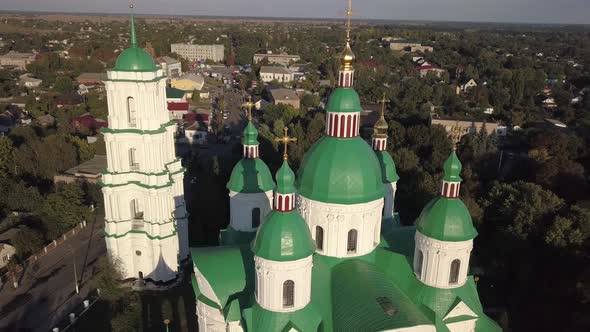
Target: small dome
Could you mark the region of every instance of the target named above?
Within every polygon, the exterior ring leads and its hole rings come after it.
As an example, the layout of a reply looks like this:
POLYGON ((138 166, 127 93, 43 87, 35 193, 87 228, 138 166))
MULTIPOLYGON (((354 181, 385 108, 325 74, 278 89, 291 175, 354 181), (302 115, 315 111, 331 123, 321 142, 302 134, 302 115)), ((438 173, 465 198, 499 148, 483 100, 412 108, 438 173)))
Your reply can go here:
POLYGON ((471 240, 477 236, 477 232, 473 225, 471 217, 467 208, 461 200, 456 198, 451 198, 437 197, 430 201, 425 207, 416 222, 417 227, 417 231, 426 236, 437 240, 455 242, 471 240))
POLYGON ((355 59, 355 56, 353 52, 349 43, 347 43, 345 48, 341 56, 341 59, 343 64, 346 68, 350 68, 350 67, 355 59))
POLYGON ((374 133, 377 135, 382 136, 386 136, 387 134, 388 129, 388 125, 384 117, 382 116, 381 116, 374 126, 374 133))
POLYGON ((257 130, 251 121, 249 121, 243 133, 243 144, 246 145, 258 145, 259 143, 257 140, 258 135, 258 131, 257 130))
POLYGON ((344 139, 332 137, 323 137, 307 152, 300 167, 298 177, 298 193, 306 198, 327 203, 348 204, 366 203, 383 197, 384 192, 380 165, 374 152, 366 142, 359 137, 344 139))
POLYGON ((280 168, 277 172, 275 178, 277 183, 276 192, 283 194, 289 194, 295 192, 294 181, 295 183, 295 175, 289 166, 286 160, 285 160, 280 168))
POLYGON ((112 70, 119 71, 142 72, 153 72, 158 70, 158 68, 155 64, 153 59, 144 49, 136 47, 131 47, 123 51, 116 61, 115 66, 112 70))
POLYGON ((458 182, 462 181, 460 174, 462 169, 462 165, 456 154, 457 153, 453 150, 448 158, 444 164, 444 175, 443 180, 450 182, 458 182))
POLYGON ((331 94, 326 108, 328 112, 344 112, 348 113, 361 112, 360 100, 359 96, 355 90, 351 88, 336 88, 331 94))
POLYGON ((288 212, 273 211, 268 214, 263 223, 259 228, 252 246, 252 250, 256 256, 269 260, 276 261, 292 261, 302 259, 314 254, 315 250, 315 246, 308 227, 304 220, 296 210, 288 212))
POLYGON ((266 164, 258 158, 254 159, 242 159, 235 165, 226 188, 234 192, 245 193, 256 193, 272 191, 275 186, 271 173, 266 164))
POLYGON ((382 181, 384 183, 391 183, 396 182, 400 179, 397 173, 395 164, 390 154, 386 151, 376 151, 375 153, 379 162, 381 167, 382 181))

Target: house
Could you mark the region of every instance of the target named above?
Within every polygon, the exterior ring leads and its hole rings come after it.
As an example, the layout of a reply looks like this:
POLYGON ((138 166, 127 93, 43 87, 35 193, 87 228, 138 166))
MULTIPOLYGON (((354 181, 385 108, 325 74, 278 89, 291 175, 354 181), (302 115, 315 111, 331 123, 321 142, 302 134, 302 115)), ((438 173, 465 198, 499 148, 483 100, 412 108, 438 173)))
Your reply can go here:
POLYGON ((269 53, 267 54, 255 54, 253 57, 253 64, 257 64, 264 60, 265 60, 270 64, 278 64, 283 66, 287 66, 292 63, 300 61, 301 59, 299 55, 279 54, 275 54, 269 53))
POLYGON ((182 91, 191 92, 195 90, 201 90, 203 87, 205 82, 203 77, 193 74, 186 74, 182 76, 177 78, 173 78, 171 81, 171 86, 182 91))
POLYGON ((254 106, 256 110, 262 110, 266 109, 266 108, 270 103, 264 99, 260 98, 254 102, 254 106))
POLYGON ((488 135, 495 134, 499 136, 506 136, 506 127, 494 122, 484 122, 472 120, 456 119, 444 117, 431 118, 431 125, 438 125, 443 126, 445 130, 449 133, 456 127, 461 130, 461 136, 468 134, 473 134, 478 133, 483 129, 488 135))
POLYGON ((37 54, 33 53, 21 53, 13 51, 9 51, 8 53, 0 56, 0 66, 4 67, 8 67, 16 69, 25 70, 27 65, 31 63, 36 60, 37 54))
POLYGON ((441 77, 444 72, 445 74, 446 70, 432 65, 421 65, 414 68, 419 72, 420 77, 425 77, 430 73, 434 73, 437 77, 441 77))
POLYGON ((276 105, 281 104, 290 105, 297 109, 301 108, 300 107, 300 100, 297 94, 294 90, 282 88, 277 88, 279 89, 274 89, 270 90, 270 95, 271 93, 273 103, 276 105))
POLYGON ((49 114, 45 114, 45 115, 40 116, 35 119, 35 122, 39 124, 40 126, 44 127, 48 127, 53 126, 56 122, 56 118, 49 114))
POLYGON ((427 46, 423 45, 419 42, 414 40, 400 39, 396 39, 398 40, 393 40, 390 44, 390 49, 394 51, 401 51, 414 53, 417 52, 433 52, 433 46, 427 46))
POLYGON ((167 87, 166 90, 166 98, 167 102, 179 103, 186 102, 187 102, 186 92, 182 90, 171 87, 167 87))
POLYGON ((156 61, 161 67, 168 77, 177 77, 182 75, 182 66, 180 61, 171 57, 167 56, 163 56, 156 59, 156 61))
POLYGON ((207 143, 208 129, 208 125, 202 122, 198 121, 194 121, 193 123, 189 123, 185 124, 184 131, 184 138, 188 144, 203 144, 207 143))
POLYGON ((19 77, 19 85, 22 86, 29 88, 37 88, 41 85, 43 81, 40 79, 34 78, 32 77, 28 74, 24 74, 19 77))
POLYGON ((542 102, 543 107, 548 108, 550 109, 555 108, 558 106, 553 97, 546 97, 542 102))
POLYGON ((84 100, 82 96, 77 93, 70 93, 66 94, 55 97, 55 102, 58 108, 61 108, 65 106, 77 106, 83 103, 84 100))
POLYGON ((461 85, 461 90, 464 92, 466 92, 473 88, 477 87, 478 86, 475 80, 474 79, 470 79, 469 81, 464 84, 461 85))
POLYGON ((5 243, 0 243, 0 269, 1 269, 7 266, 10 259, 13 255, 15 255, 16 251, 15 247, 5 243))
POLYGON ((108 127, 108 123, 106 120, 94 118, 90 113, 86 113, 81 116, 72 120, 71 123, 73 127, 79 129, 84 128, 94 133, 98 132, 100 129, 108 127))
POLYGON ((167 104, 167 108, 169 112, 169 116, 170 120, 179 120, 183 119, 183 116, 189 112, 190 106, 188 102, 168 102, 167 104))
POLYGON ((293 81, 294 77, 292 72, 286 68, 280 67, 262 66, 260 70, 260 77, 263 82, 268 83, 275 80, 282 83, 289 82, 293 81))
POLYGON ((76 80, 79 84, 83 84, 87 86, 92 86, 104 84, 104 81, 107 80, 107 74, 105 73, 83 73, 76 78, 76 80))
POLYGON ((81 164, 71 168, 60 174, 54 176, 54 183, 65 182, 63 183, 86 182, 96 184, 100 181, 102 175, 102 171, 107 168, 107 157, 104 155, 96 155, 91 159, 81 164))

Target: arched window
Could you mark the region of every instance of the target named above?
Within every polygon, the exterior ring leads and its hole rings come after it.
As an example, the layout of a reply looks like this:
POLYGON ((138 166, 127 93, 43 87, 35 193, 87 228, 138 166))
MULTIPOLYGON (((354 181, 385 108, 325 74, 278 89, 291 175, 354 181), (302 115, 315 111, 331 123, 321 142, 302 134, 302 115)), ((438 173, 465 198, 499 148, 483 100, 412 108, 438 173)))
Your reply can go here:
POLYGON ((134 219, 143 219, 143 213, 140 208, 139 203, 140 202, 136 199, 132 199, 130 203, 131 218, 134 219))
POLYGON ((288 280, 283 283, 283 307, 286 308, 293 307, 294 305, 294 281, 290 280, 288 280))
POLYGON ((128 97, 127 100, 127 111, 128 123, 130 127, 135 127, 136 125, 136 111, 135 107, 134 98, 132 97, 128 97))
POLYGON ((316 237, 315 235, 316 245, 318 250, 323 250, 323 241, 324 231, 322 227, 320 226, 316 226, 316 237))
POLYGON ((134 148, 130 148, 129 151, 129 160, 130 170, 133 171, 137 171, 139 168, 139 164, 137 161, 136 153, 136 149, 134 148))
POLYGON ((418 277, 421 278, 423 270, 423 262, 424 258, 423 253, 420 249, 418 252, 418 257, 416 267, 415 266, 416 272, 418 277))
POLYGON ((251 219, 252 224, 252 228, 257 228, 260 224, 260 208, 254 208, 251 213, 252 221, 251 219))
POLYGON ((358 233, 357 230, 353 229, 348 232, 347 247, 347 252, 350 253, 356 253, 357 247, 357 237, 358 233))
POLYGON ((449 284, 454 284, 458 283, 460 267, 460 260, 458 259, 456 259, 452 261, 450 269, 449 284))

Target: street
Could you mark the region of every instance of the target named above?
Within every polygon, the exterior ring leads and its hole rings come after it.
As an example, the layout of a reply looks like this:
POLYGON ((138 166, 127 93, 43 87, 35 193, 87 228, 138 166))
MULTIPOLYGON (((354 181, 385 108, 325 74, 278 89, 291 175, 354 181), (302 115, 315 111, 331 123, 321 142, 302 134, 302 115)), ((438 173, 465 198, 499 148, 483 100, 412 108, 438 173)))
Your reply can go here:
POLYGON ((88 222, 87 226, 79 233, 29 266, 24 267, 24 274, 21 278, 19 287, 14 289, 11 282, 6 283, 0 290, 0 330, 4 332, 17 331, 49 331, 55 322, 69 313, 68 308, 83 301, 91 289, 88 282, 92 277, 98 259, 106 255, 106 247, 102 232, 104 225, 104 217, 101 213, 96 215, 95 222, 88 222), (75 294, 74 269, 74 259, 76 264, 76 269, 80 290, 79 294, 75 294))

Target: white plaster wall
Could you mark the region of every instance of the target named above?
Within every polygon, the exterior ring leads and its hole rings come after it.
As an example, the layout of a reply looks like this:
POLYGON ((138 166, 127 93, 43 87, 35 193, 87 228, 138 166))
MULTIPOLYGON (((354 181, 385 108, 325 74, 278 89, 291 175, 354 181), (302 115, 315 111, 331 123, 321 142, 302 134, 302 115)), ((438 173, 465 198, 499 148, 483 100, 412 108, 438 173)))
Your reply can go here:
POLYGON ((476 318, 471 320, 458 322, 454 323, 446 324, 446 325, 450 332, 474 332, 475 330, 476 322, 476 318))
POLYGON ((256 300, 261 307, 268 310, 276 312, 290 312, 298 310, 305 307, 310 302, 311 296, 311 276, 313 263, 311 254, 309 257, 294 261, 280 262, 268 260, 255 256, 255 261, 256 277, 255 282, 256 292, 256 300), (294 306, 287 308, 283 308, 283 283, 288 280, 294 281, 294 306))
POLYGON ((384 196, 384 202, 383 217, 386 218, 392 218, 394 215, 395 211, 395 207, 394 203, 397 186, 397 182, 392 182, 394 183, 390 183, 384 184, 385 193, 384 196))
POLYGON ((473 240, 454 242, 447 242, 441 241, 427 237, 416 231, 415 239, 414 270, 418 278, 424 283, 430 286, 438 288, 455 288, 464 285, 467 280, 467 276, 469 265, 470 254, 473 247, 473 240), (461 260, 458 282, 454 284, 449 284, 451 262, 456 259, 461 260), (420 249, 423 254, 423 263, 422 267, 418 266, 419 254, 420 249))
POLYGON ((228 322, 227 325, 227 332, 242 332, 244 331, 241 325, 241 323, 240 321, 236 321, 234 322, 228 322))
POLYGON ((199 327, 199 332, 226 332, 226 324, 223 316, 220 310, 210 307, 202 302, 197 300, 197 311, 199 327))
POLYGON ((273 195, 273 191, 269 191, 262 193, 238 193, 231 190, 229 194, 230 200, 230 223, 231 227, 238 231, 249 232, 255 231, 257 228, 252 228, 252 210, 255 208, 260 208, 260 226, 263 223, 266 216, 272 209, 273 195))
POLYGON ((309 227, 313 238, 316 240, 316 226, 320 226, 324 229, 323 250, 318 249, 315 251, 323 255, 342 258, 343 257, 353 257, 365 255, 373 251, 379 243, 381 222, 382 218, 382 211, 385 201, 381 198, 371 202, 351 205, 324 203, 308 199, 298 194, 298 207, 299 211, 309 227), (356 229, 358 234, 357 241, 357 250, 353 253, 347 253, 348 232, 352 229, 356 229))
POLYGON ((203 275, 201 271, 199 270, 197 265, 193 265, 194 269, 195 277, 196 277, 199 288, 199 289, 204 296, 213 301, 218 305, 221 306, 221 302, 220 301, 209 282, 203 275))

